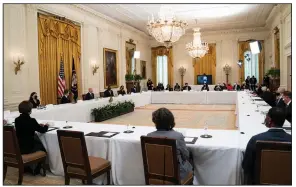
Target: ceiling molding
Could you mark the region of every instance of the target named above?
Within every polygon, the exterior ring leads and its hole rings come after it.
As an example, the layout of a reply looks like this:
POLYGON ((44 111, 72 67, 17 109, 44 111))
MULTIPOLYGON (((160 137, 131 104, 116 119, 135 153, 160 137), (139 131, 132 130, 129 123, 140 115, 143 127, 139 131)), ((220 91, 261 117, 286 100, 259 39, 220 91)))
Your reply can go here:
POLYGON ((89 13, 95 16, 110 22, 120 27, 121 28, 127 29, 137 33, 145 37, 149 37, 146 33, 133 27, 121 22, 114 19, 101 13, 81 4, 74 4, 70 6, 73 6, 81 10, 89 13))
POLYGON ((266 25, 270 30, 270 28, 272 25, 272 23, 276 17, 280 12, 281 6, 283 5, 278 5, 274 6, 266 21, 266 25))
MULTIPOLYGON (((251 32, 255 32, 268 31, 268 28, 264 27, 257 27, 255 28, 238 29, 219 30, 217 31, 209 31, 201 32, 202 36, 209 35, 226 34, 242 33, 251 32)), ((185 32, 187 33, 183 36, 190 36, 188 35, 192 36, 193 32, 191 31, 189 32, 185 32)))

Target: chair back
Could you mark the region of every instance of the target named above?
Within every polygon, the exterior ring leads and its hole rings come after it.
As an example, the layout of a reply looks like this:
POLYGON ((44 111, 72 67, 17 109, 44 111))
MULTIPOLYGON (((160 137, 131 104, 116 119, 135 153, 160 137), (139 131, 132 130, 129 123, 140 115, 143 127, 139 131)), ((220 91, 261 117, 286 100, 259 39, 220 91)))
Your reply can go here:
POLYGON ((105 92, 99 92, 101 98, 105 96, 104 93, 105 92))
POLYGON ((82 100, 85 100, 86 94, 82 94, 82 100))
POLYGON ((67 172, 68 175, 82 175, 87 176, 85 175, 91 174, 90 164, 89 162, 87 149, 83 132, 75 131, 57 130, 58 139, 59 143, 60 151, 63 163, 65 176, 67 172))
POLYGON ((262 141, 256 141, 256 169, 255 180, 256 184, 275 185, 292 185, 292 147, 290 142, 284 142, 262 141))
POLYGON ((176 143, 176 139, 161 138, 141 136, 141 143, 143 160, 145 176, 146 185, 156 185, 167 184, 171 185, 176 184, 180 184, 179 169, 179 165, 177 160, 176 143))
POLYGON ((3 147, 4 155, 4 162, 8 164, 6 165, 18 165, 23 164, 23 162, 20 150, 18 143, 18 138, 17 140, 16 132, 14 126, 4 126, 3 139, 4 149, 3 147))

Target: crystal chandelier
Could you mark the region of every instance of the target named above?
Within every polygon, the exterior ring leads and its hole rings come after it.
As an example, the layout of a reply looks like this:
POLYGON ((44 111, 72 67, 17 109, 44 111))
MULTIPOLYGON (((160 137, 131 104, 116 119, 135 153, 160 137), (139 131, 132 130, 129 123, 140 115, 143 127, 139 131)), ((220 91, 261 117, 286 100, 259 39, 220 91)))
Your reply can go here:
POLYGON ((194 28, 193 31, 194 31, 193 35, 194 37, 193 42, 186 44, 186 49, 191 57, 194 58, 202 58, 208 51, 209 50, 208 43, 204 42, 201 42, 201 37, 200 28, 194 28))
POLYGON ((167 6, 161 6, 160 11, 158 14, 158 19, 154 20, 153 14, 151 19, 150 21, 148 16, 148 20, 147 27, 149 34, 153 36, 158 42, 163 43, 164 43, 166 47, 167 47, 171 46, 174 42, 178 41, 181 36, 185 34, 186 26, 187 28, 187 23, 184 21, 178 20, 175 15, 171 8, 167 6))

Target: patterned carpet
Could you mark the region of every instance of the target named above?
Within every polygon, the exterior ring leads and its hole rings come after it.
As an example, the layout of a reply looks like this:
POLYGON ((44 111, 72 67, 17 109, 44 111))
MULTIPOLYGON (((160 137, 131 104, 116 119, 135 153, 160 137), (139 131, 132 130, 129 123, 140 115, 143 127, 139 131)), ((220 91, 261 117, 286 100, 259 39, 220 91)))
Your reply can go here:
POLYGON ((133 126, 154 126, 154 123, 152 121, 152 112, 159 108, 164 107, 170 109, 174 115, 175 119, 176 127, 183 128, 199 128, 203 129, 205 125, 205 121, 210 129, 236 130, 235 123, 236 117, 234 113, 235 109, 235 105, 178 105, 172 104, 158 105, 152 104, 142 107, 136 108, 134 112, 121 116, 103 122, 101 123, 118 124, 129 124, 133 126))

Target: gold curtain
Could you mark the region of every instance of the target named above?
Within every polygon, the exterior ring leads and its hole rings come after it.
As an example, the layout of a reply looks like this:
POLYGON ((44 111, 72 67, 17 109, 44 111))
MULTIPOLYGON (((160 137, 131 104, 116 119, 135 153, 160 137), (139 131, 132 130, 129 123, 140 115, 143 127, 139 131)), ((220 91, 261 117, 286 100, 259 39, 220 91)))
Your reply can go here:
POLYGON ((279 37, 280 32, 278 28, 276 27, 274 30, 274 46, 275 62, 275 68, 279 69, 280 67, 280 35, 279 37))
MULTIPOLYGON (((158 46, 160 47, 151 48, 151 53, 152 71, 152 82, 156 85, 157 85, 156 81, 157 65, 157 56, 162 56, 166 55, 168 59, 168 84, 173 85, 173 79, 174 77, 173 72, 174 74, 173 67, 173 50, 171 46, 168 50, 167 48, 163 46, 158 46)), ((166 86, 165 84, 164 86, 166 86)))
MULTIPOLYGON (((242 60, 243 62, 241 67, 239 71, 239 80, 241 85, 245 80, 244 63, 244 54, 245 52, 250 50, 249 44, 250 43, 246 41, 242 41, 238 43, 239 45, 238 49, 239 51, 239 60, 242 60)), ((262 83, 264 72, 265 57, 264 41, 257 41, 261 43, 262 49, 260 53, 258 54, 259 62, 258 60, 259 66, 259 78, 258 83, 262 83)))
POLYGON ((212 84, 215 84, 216 76, 216 44, 208 44, 209 46, 209 50, 207 54, 203 57, 201 58, 197 58, 193 59, 194 73, 194 83, 197 84, 197 75, 203 75, 204 73, 208 75, 212 75, 212 84))
POLYGON ((71 89, 72 63, 74 57, 75 68, 78 79, 78 94, 80 99, 82 85, 81 70, 81 66, 80 62, 81 56, 81 47, 80 43, 81 39, 80 36, 81 28, 73 23, 69 21, 64 18, 62 20, 58 18, 41 14, 38 14, 38 41, 39 51, 38 49, 39 57, 39 69, 40 91, 41 104, 56 104, 57 102, 58 94, 57 83, 60 66, 61 58, 63 58, 64 65, 64 69, 66 85, 66 89, 71 89))

